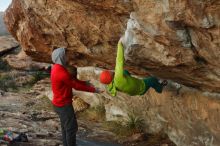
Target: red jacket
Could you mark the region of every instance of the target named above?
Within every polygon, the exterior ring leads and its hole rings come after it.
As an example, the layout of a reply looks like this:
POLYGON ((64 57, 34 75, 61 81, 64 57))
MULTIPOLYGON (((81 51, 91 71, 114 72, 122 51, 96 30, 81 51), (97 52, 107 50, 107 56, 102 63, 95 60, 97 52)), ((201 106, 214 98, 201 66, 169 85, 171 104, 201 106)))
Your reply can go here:
POLYGON ((72 96, 73 96, 72 92, 72 88, 76 89, 77 90, 92 92, 95 92, 95 88, 91 86, 86 85, 84 81, 74 80, 68 72, 63 66, 58 64, 54 64, 51 71, 51 83, 53 94, 53 99, 52 101, 53 105, 57 106, 58 107, 62 107, 66 105, 72 104, 72 96))

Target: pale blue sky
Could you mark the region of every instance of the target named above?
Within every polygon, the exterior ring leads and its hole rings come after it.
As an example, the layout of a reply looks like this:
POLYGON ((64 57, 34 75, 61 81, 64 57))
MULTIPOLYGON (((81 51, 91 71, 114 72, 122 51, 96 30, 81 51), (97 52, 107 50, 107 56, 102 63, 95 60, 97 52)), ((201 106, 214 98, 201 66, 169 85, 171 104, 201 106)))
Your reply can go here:
POLYGON ((0 11, 5 11, 7 7, 8 7, 12 0, 0 0, 0 11))

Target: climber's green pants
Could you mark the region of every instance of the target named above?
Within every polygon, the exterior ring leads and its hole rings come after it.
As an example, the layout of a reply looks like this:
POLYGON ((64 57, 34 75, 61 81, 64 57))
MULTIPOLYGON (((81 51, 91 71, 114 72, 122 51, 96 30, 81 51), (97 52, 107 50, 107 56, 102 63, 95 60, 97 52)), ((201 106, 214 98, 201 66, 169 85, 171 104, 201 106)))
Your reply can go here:
POLYGON ((159 82, 157 78, 155 77, 147 77, 149 78, 145 78, 143 79, 145 83, 146 87, 145 92, 151 87, 155 89, 156 92, 161 93, 162 93, 163 87, 159 82))

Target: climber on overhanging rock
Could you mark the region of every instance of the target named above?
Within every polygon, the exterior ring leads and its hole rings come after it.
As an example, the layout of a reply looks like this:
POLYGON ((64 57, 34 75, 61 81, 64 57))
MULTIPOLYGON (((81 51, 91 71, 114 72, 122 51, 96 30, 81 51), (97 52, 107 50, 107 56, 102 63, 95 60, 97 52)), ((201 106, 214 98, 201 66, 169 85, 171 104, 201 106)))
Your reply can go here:
POLYGON ((118 47, 116 60, 115 73, 112 72, 107 70, 102 71, 100 75, 100 82, 108 85, 107 88, 113 96, 116 96, 116 92, 119 91, 126 93, 132 96, 137 95, 141 95, 145 94, 147 90, 151 87, 155 89, 156 92, 161 93, 162 93, 163 87, 167 85, 167 81, 165 79, 161 84, 159 81, 156 77, 147 77, 143 79, 139 79, 131 76, 129 72, 128 71, 123 69, 124 63, 124 50, 122 42, 122 39, 120 39, 118 43, 118 47))

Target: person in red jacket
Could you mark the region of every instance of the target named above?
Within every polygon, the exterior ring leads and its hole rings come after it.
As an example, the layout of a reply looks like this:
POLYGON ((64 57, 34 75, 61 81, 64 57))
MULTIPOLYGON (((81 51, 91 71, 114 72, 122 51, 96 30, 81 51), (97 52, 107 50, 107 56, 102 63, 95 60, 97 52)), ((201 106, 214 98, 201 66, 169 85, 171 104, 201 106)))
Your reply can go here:
POLYGON ((94 87, 90 84, 90 85, 86 84, 86 82, 78 80, 73 78, 67 70, 66 68, 67 62, 64 48, 56 48, 52 53, 52 60, 54 64, 52 67, 51 74, 51 84, 53 95, 52 104, 54 105, 54 109, 55 111, 58 115, 60 119, 61 123, 62 135, 63 145, 66 146, 76 146, 76 133, 78 129, 77 121, 76 118, 72 104, 72 96, 73 98, 72 88, 78 90, 96 93, 99 93, 100 91, 99 89, 94 87))

